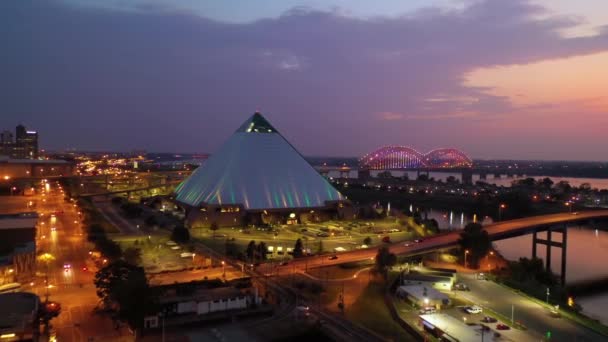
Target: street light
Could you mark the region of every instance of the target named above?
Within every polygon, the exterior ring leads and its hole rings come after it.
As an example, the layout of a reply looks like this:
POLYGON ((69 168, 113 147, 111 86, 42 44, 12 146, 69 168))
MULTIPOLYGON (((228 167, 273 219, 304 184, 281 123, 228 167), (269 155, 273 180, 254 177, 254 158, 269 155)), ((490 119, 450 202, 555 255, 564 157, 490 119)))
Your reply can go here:
POLYGON ((547 287, 546 292, 546 303, 549 304, 550 289, 551 288, 547 287))
POLYGON ((227 277, 226 276, 225 269, 225 261, 222 261, 221 264, 222 264, 223 272, 223 278, 227 277))
POLYGON ((491 268, 491 266, 490 262, 489 257, 494 255, 494 252, 492 251, 490 251, 486 256, 488 268, 488 272, 490 272, 491 268))
POLYGON ((569 211, 571 214, 572 210, 572 203, 568 201, 569 202, 565 202, 565 206, 569 208, 569 211))
POLYGON ((499 213, 498 220, 501 221, 502 219, 502 211, 506 208, 506 204, 502 203, 499 206, 499 213))
POLYGON ((467 255, 471 252, 468 250, 469 249, 465 250, 464 257, 464 266, 466 270, 467 267, 467 255))

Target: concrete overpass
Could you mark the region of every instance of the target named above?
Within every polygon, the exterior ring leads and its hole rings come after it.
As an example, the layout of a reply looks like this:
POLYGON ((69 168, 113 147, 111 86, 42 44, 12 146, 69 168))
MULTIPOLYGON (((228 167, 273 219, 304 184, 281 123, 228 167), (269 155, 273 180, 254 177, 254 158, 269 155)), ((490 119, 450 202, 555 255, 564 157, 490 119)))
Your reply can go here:
MULTIPOLYGON (((494 223, 484 227, 492 241, 496 241, 533 233, 533 240, 532 253, 536 257, 536 244, 544 244, 548 246, 561 248, 562 257, 561 274, 562 284, 565 284, 566 267, 567 225, 569 224, 608 219, 608 210, 591 211, 554 214, 537 216, 494 223), (561 241, 553 241, 551 233, 557 231, 563 234, 561 241), (547 231, 547 239, 541 239, 537 237, 537 233, 547 231)), ((411 256, 457 247, 460 236, 460 231, 455 231, 426 238, 421 242, 406 246, 403 242, 386 245, 393 254, 411 256)), ((294 260, 292 268, 305 269, 373 259, 377 253, 379 247, 338 253, 338 260, 329 260, 327 256, 312 257, 294 260)), ((545 261, 547 269, 551 269, 551 248, 547 248, 545 261)))

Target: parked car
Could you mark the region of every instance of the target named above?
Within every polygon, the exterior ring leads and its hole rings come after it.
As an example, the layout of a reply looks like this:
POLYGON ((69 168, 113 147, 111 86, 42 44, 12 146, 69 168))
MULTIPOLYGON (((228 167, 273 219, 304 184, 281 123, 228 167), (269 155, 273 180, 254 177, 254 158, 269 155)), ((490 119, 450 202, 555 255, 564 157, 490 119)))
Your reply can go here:
POLYGON ((470 291, 470 289, 466 284, 462 283, 455 283, 453 287, 454 290, 465 291, 470 291))
POLYGON ((505 324, 499 323, 498 325, 497 323, 496 329, 501 330, 510 330, 510 327, 509 326, 505 324))
POLYGON ((478 314, 483 312, 482 308, 476 305, 473 306, 467 307, 466 306, 465 310, 467 313, 472 314, 478 314))
POLYGON ((333 255, 328 258, 330 260, 334 260, 338 259, 338 256, 337 255, 333 255))
POLYGON ((423 239, 415 239, 414 242, 416 243, 420 243, 424 241, 423 239))
POLYGON ((424 307, 420 310, 420 314, 431 314, 436 313, 436 309, 433 307, 424 307))
POLYGON ((406 247, 408 247, 412 245, 412 243, 408 242, 407 242, 403 245, 406 247))
POLYGON ((489 316, 486 316, 482 318, 481 321, 485 323, 496 323, 497 321, 498 320, 494 318, 489 316))

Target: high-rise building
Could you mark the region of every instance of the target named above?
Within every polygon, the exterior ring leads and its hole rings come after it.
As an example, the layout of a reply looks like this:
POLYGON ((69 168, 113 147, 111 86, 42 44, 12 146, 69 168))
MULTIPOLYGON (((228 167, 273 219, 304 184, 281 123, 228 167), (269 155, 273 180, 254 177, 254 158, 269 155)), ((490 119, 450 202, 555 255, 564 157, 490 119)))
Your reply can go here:
POLYGON ((38 159, 38 133, 35 131, 26 130, 26 128, 22 125, 18 125, 16 128, 15 152, 13 158, 20 159, 38 159))
POLYGON ((0 155, 3 155, 8 156, 12 155, 12 150, 14 146, 14 143, 13 136, 12 132, 6 130, 0 133, 0 155))

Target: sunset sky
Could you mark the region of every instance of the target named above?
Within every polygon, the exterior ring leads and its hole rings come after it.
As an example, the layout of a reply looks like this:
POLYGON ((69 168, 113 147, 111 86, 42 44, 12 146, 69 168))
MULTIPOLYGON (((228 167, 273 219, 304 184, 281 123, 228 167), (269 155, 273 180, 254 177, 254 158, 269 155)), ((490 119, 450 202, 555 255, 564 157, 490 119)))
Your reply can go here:
POLYGON ((144 149, 159 152, 213 152, 254 110, 259 110, 305 155, 360 156, 385 144, 409 145, 423 151, 438 147, 458 147, 474 158, 519 159, 608 160, 608 1, 590 0, 406 0, 317 0, 313 1, 277 0, 238 1, 164 0, 59 0, 47 1, 5 0, 0 2, 1 44, 0 67, 0 129, 13 129, 19 122, 40 132, 41 146, 49 149, 118 150, 144 149))

